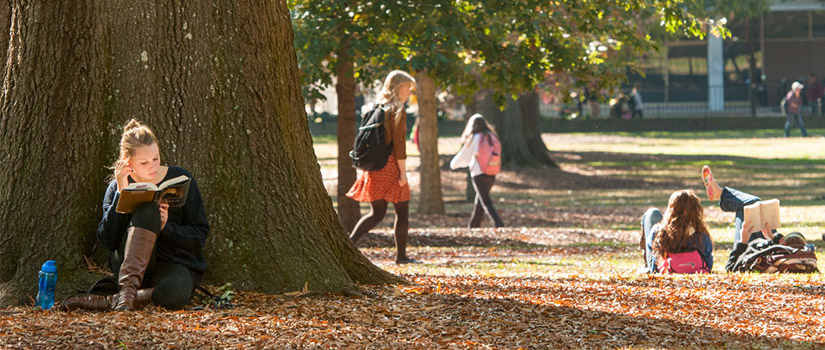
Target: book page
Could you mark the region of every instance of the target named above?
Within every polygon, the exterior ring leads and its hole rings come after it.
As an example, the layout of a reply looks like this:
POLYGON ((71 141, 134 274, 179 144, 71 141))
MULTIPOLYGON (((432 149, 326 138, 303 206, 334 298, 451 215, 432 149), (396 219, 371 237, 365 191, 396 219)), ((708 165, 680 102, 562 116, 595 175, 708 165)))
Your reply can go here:
POLYGON ((148 190, 155 191, 159 188, 156 185, 148 182, 136 182, 128 185, 124 190, 124 191, 129 190, 148 190))
POLYGON ((184 182, 188 181, 189 179, 187 176, 183 175, 176 177, 163 182, 156 188, 161 189, 163 189, 169 187, 171 187, 184 182))
POLYGON ((750 232, 743 232, 743 238, 745 234, 749 235, 750 233, 755 232, 761 231, 762 227, 762 222, 760 210, 760 202, 758 202, 753 204, 745 206, 744 209, 744 219, 742 229, 745 230, 749 227, 752 227, 750 232))
POLYGON ((780 214, 779 209, 780 203, 778 199, 775 198, 770 200, 760 202, 760 214, 762 223, 768 222, 768 228, 772 229, 776 229, 780 228, 780 214))

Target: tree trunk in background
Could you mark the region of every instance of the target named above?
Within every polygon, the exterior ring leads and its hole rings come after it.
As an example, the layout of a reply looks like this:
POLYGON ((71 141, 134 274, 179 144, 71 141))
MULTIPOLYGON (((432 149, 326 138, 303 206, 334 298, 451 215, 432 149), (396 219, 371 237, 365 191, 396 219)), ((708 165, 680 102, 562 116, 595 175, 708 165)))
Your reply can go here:
MULTIPOLYGON (((0 0, 0 58, 3 58, 0 62, 0 68, 5 68, 6 60, 8 58, 7 53, 7 49, 9 46, 11 19, 11 0, 0 0)), ((1 73, 4 69, 0 69, 1 73)))
POLYGON ((440 163, 438 151, 438 143, 437 105, 435 93, 435 84, 433 78, 429 76, 427 72, 418 72, 416 75, 420 122, 419 129, 420 159, 420 204, 417 212, 442 214, 445 212, 442 194, 440 172, 440 163))
POLYGON ((519 96, 519 102, 525 141, 530 152, 539 164, 555 167, 559 166, 551 159, 550 154, 541 136, 542 132, 541 126, 539 122, 540 118, 539 109, 539 95, 535 91, 524 93, 519 96))
POLYGON ((480 99, 478 106, 479 112, 490 122, 494 125, 502 146, 502 164, 507 167, 520 166, 536 167, 542 165, 532 154, 525 138, 521 110, 518 102, 509 97, 507 99, 506 108, 502 111, 496 103, 494 102, 489 93, 483 92, 478 95, 480 99))
POLYGON ((348 240, 324 188, 304 113, 287 4, 248 1, 217 3, 171 1, 163 4, 107 2, 46 2, 13 4, 10 56, 0 103, 0 156, 0 187, 5 189, 0 196, 0 305, 24 302, 33 294, 38 267, 47 259, 58 259, 60 275, 58 298, 81 283, 85 268, 82 255, 92 250, 107 170, 103 167, 116 159, 120 127, 129 117, 137 117, 151 126, 159 138, 163 164, 186 167, 199 182, 212 229, 205 248, 209 267, 204 283, 233 283, 236 287, 269 293, 300 290, 306 285, 311 291, 342 291, 360 283, 381 283, 402 281, 370 263, 348 240))
POLYGON ((357 174, 349 155, 353 145, 356 132, 355 119, 355 91, 356 85, 353 73, 353 62, 347 54, 347 46, 344 42, 338 56, 336 89, 338 105, 337 128, 337 144, 338 148, 337 167, 338 174, 337 189, 337 206, 340 222, 345 230, 349 232, 354 228, 360 218, 360 211, 359 202, 347 197, 346 194, 356 179, 357 174))
POLYGON ((7 50, 5 77, 0 102, 0 152, 2 165, 0 169, 0 242, 0 305, 25 303, 36 291, 37 272, 45 260, 57 260, 60 292, 76 287, 66 281, 77 280, 80 285, 89 280, 81 268, 84 254, 88 254, 95 240, 94 234, 100 217, 100 205, 105 189, 106 163, 113 161, 116 149, 107 142, 113 130, 109 127, 106 100, 109 91, 106 74, 97 69, 108 58, 102 46, 90 39, 102 34, 102 22, 90 14, 100 11, 93 2, 78 1, 69 3, 57 2, 13 3, 11 29, 14 34, 7 50))

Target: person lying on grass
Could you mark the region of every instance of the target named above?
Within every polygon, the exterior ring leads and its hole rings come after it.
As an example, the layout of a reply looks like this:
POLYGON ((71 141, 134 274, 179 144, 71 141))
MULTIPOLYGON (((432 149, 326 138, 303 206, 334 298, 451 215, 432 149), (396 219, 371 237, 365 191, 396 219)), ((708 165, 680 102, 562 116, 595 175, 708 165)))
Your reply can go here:
POLYGON ((641 221, 645 260, 649 273, 709 273, 713 267, 712 244, 707 227, 704 221, 704 209, 699 198, 691 190, 678 190, 671 195, 664 216, 658 208, 650 208, 644 214, 641 221))
POLYGON ((705 165, 702 170, 702 180, 707 192, 708 198, 712 201, 719 201, 718 205, 724 212, 735 212, 734 225, 734 245, 729 260, 735 262, 747 248, 749 243, 761 239, 767 240, 779 244, 795 248, 804 248, 806 242, 804 236, 797 232, 793 232, 786 235, 777 232, 776 227, 770 227, 770 222, 764 222, 762 230, 754 230, 754 223, 745 224, 744 211, 746 206, 759 202, 760 198, 751 194, 728 187, 723 188, 716 182, 709 166, 705 165))

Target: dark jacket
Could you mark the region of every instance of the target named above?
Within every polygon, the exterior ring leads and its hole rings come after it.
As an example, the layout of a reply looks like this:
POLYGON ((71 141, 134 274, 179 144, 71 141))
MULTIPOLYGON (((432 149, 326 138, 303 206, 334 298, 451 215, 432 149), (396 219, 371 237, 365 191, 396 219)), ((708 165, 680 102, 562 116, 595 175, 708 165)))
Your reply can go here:
MULTIPOLYGON (((183 264, 199 277, 206 271, 207 266, 203 251, 203 247, 209 233, 210 229, 197 182, 188 171, 179 167, 170 166, 166 175, 160 182, 182 175, 188 176, 191 180, 185 205, 180 208, 170 208, 167 223, 158 236, 155 253, 157 261, 162 261, 183 264)), ((117 183, 114 179, 109 184, 103 200, 103 215, 97 231, 97 238, 106 249, 114 251, 119 248, 130 226, 131 214, 122 214, 115 211, 120 195, 117 191, 117 183)), ((129 177, 129 183, 136 182, 129 177)))

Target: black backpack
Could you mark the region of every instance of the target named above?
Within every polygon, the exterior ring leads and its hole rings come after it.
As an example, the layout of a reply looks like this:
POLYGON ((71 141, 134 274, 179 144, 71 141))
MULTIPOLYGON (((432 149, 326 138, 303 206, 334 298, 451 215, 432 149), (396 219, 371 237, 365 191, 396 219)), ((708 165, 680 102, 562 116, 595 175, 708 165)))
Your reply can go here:
POLYGON ((386 134, 384 126, 385 113, 381 105, 377 104, 374 108, 363 117, 354 142, 353 149, 349 154, 352 159, 354 168, 366 171, 374 171, 382 169, 386 164, 389 156, 392 150, 392 143, 387 144, 386 139, 386 134))

